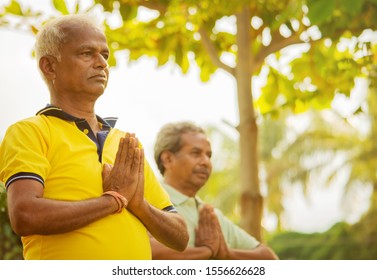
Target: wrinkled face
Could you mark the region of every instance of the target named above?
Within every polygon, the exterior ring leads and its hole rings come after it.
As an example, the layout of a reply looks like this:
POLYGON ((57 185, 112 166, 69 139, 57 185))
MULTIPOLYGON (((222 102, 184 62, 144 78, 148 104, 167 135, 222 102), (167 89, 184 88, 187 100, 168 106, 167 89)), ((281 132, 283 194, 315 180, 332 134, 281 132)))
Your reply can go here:
POLYGON ((180 182, 180 185, 192 188, 193 190, 197 191, 207 182, 212 170, 211 158, 212 154, 211 146, 206 136, 201 133, 194 133, 190 132, 181 135, 181 142, 182 146, 179 151, 171 155, 171 161, 166 167, 169 172, 176 182, 180 182))
POLYGON ((56 62, 54 85, 55 89, 58 94, 62 93, 69 94, 85 94, 97 98, 103 93, 107 85, 109 74, 107 60, 109 56, 109 51, 105 35, 100 31, 90 27, 84 26, 73 26, 66 28, 69 34, 66 41, 61 47, 61 60, 56 62))

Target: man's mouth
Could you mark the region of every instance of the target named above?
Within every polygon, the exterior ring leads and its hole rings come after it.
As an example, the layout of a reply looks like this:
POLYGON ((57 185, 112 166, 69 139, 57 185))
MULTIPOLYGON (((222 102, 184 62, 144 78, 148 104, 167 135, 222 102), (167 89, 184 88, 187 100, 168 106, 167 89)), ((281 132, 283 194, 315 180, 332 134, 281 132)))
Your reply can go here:
POLYGON ((195 171, 195 175, 196 174, 202 177, 204 176, 205 177, 209 177, 210 173, 208 170, 206 170, 202 169, 204 170, 199 170, 195 171))
POLYGON ((108 81, 107 80, 107 76, 105 75, 99 74, 101 75, 95 75, 90 77, 89 79, 96 80, 104 82, 108 81))

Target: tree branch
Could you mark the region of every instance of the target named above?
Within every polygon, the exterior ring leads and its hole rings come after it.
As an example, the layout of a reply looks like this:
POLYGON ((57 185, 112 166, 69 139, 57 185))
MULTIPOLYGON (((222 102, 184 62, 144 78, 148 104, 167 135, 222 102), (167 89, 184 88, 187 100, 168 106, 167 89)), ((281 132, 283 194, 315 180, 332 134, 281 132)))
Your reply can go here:
POLYGON ((198 31, 201 37, 201 41, 208 54, 209 55, 211 60, 214 65, 224 70, 234 76, 235 76, 235 69, 232 67, 222 62, 218 56, 217 53, 215 46, 211 40, 206 30, 202 27, 200 27, 198 31))
POLYGON ((302 43, 304 43, 304 41, 299 38, 300 33, 296 33, 291 36, 287 38, 283 37, 277 30, 272 38, 272 40, 270 44, 266 47, 262 49, 261 50, 256 57, 256 61, 259 63, 263 63, 264 60, 267 56, 280 50, 291 45, 302 43))

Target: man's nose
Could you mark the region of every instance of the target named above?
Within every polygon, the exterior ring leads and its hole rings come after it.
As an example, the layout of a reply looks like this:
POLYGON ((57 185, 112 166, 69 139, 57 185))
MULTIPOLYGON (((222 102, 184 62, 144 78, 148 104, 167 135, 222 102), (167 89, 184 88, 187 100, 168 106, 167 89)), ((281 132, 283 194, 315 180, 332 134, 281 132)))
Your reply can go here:
POLYGON ((95 66, 97 67, 106 68, 108 67, 108 63, 106 58, 101 54, 97 54, 96 58, 96 62, 95 66))
POLYGON ((209 156, 205 155, 204 154, 201 158, 201 164, 208 166, 211 166, 211 160, 209 156))

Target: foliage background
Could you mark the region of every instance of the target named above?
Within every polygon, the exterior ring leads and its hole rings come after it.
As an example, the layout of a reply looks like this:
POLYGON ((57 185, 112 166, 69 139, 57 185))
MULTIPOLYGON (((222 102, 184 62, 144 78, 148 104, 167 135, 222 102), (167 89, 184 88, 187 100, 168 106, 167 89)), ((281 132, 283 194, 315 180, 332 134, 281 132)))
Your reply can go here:
POLYGON ((16 235, 14 233, 11 228, 9 221, 7 210, 6 201, 6 194, 4 189, 4 185, 0 182, 0 259, 8 260, 12 260, 22 259, 22 248, 20 238, 16 235))

